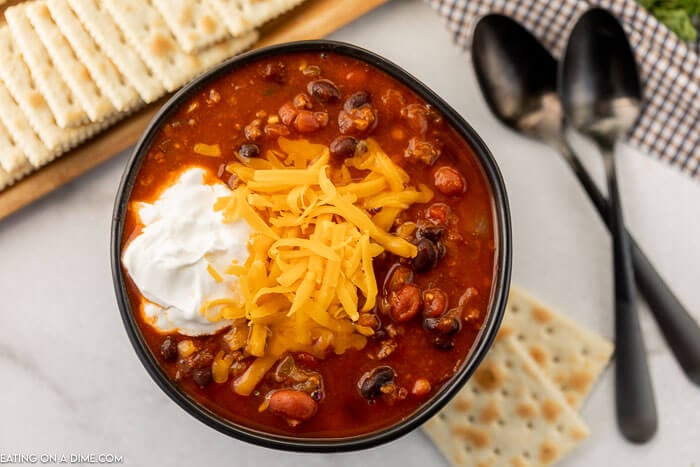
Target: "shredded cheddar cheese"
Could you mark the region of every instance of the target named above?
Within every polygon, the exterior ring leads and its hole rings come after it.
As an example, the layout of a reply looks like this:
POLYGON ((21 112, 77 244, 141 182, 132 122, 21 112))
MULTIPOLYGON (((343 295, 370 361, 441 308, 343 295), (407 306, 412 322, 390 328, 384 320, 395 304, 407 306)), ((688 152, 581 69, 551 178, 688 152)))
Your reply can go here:
MULTIPOLYGON (((210 321, 246 318, 249 328, 245 351, 258 358, 233 384, 234 390, 241 395, 250 394, 262 377, 285 352, 304 351, 322 358, 329 349, 340 355, 350 348, 361 349, 374 330, 356 324, 360 314, 375 307, 378 291, 373 265, 373 259, 385 250, 404 257, 414 257, 418 251, 414 245, 389 231, 398 215, 412 204, 429 202, 434 195, 427 186, 409 186, 409 176, 384 153, 376 142, 370 139, 365 154, 347 159, 341 167, 331 168, 328 147, 301 140, 278 139, 279 151, 268 151, 265 158, 250 159, 246 164, 235 162, 228 165, 227 170, 238 177, 240 184, 231 195, 217 200, 215 210, 221 211, 225 222, 247 221, 253 231, 248 243, 249 257, 245 264, 233 264, 223 273, 238 277, 240 300, 218 300, 203 304, 201 311, 210 321), (361 180, 353 180, 350 168, 365 175, 361 180)), ((216 279, 222 279, 221 273, 210 268, 209 273, 216 279)))

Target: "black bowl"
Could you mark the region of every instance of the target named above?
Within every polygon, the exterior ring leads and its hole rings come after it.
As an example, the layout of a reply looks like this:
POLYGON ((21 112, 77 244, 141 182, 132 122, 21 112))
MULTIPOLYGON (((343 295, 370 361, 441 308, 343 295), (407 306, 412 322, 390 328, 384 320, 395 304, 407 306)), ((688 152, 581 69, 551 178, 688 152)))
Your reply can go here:
POLYGON ((511 232, 509 208, 505 187, 495 160, 482 140, 454 109, 427 87, 401 68, 376 54, 350 44, 324 40, 287 43, 260 49, 235 57, 199 77, 179 91, 160 109, 135 147, 122 178, 115 202, 111 231, 111 264, 116 295, 123 322, 130 340, 140 360, 157 385, 177 404, 200 421, 221 432, 241 440, 266 447, 286 450, 314 452, 334 452, 364 449, 394 440, 424 423, 450 400, 471 376, 489 349, 498 330, 506 304, 510 282, 511 264, 511 232), (449 123, 472 147, 487 179, 492 193, 494 214, 497 222, 497 254, 490 307, 481 332, 461 368, 440 390, 409 417, 390 427, 362 435, 343 438, 304 438, 267 433, 234 423, 219 416, 199 404, 178 387, 162 370, 143 339, 130 305, 121 263, 124 222, 128 201, 143 159, 160 128, 181 105, 210 82, 245 64, 270 56, 299 52, 324 52, 332 52, 361 60, 381 70, 406 86, 441 112, 449 123))

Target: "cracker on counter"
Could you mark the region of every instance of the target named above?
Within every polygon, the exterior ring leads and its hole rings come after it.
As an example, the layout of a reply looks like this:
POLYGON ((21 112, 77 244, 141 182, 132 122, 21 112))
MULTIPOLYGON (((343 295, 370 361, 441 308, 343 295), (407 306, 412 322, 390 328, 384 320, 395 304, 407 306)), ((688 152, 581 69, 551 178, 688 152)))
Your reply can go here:
MULTIPOLYGON (((14 176, 21 176, 32 168, 17 141, 14 140, 2 122, 0 122, 0 166, 7 176, 6 184, 11 183, 14 176)), ((2 184, 1 180, 0 185, 2 184)))
POLYGON ((53 19, 63 35, 87 69, 98 87, 110 100, 115 109, 121 112, 133 109, 140 105, 142 101, 137 91, 116 68, 114 64, 99 47, 93 38, 85 29, 68 4, 67 0, 48 0, 47 4, 53 19))
POLYGON ((163 17, 169 28, 184 51, 190 53, 199 50, 224 39, 229 35, 227 28, 221 19, 217 15, 207 0, 153 0, 154 5, 163 17))
POLYGON ((108 98, 99 89, 89 71, 76 55, 71 46, 64 37, 51 15, 46 1, 40 0, 27 3, 26 14, 37 35, 43 44, 61 77, 89 117, 93 122, 99 121, 116 112, 116 109, 108 98))
POLYGON ((514 337, 502 337, 496 341, 486 357, 468 383, 441 412, 423 425, 423 429, 449 461, 456 466, 509 466, 523 467, 553 464, 581 443, 588 435, 587 427, 562 394, 514 337))
POLYGON ((48 149, 45 158, 37 163, 37 167, 46 163, 89 138, 102 129, 122 118, 125 114, 115 114, 111 117, 99 122, 72 128, 59 128, 46 102, 34 83, 25 63, 14 46, 10 32, 7 26, 1 26, 0 33, 0 77, 8 90, 26 116, 33 129, 48 149))
POLYGON ((45 164, 51 157, 49 150, 33 129, 31 124, 25 114, 11 95, 4 83, 0 80, 0 109, 4 109, 0 114, 0 119, 15 142, 22 147, 24 153, 32 166, 37 167, 45 164))
POLYGON ((5 16, 17 48, 31 71, 32 76, 37 87, 44 97, 58 125, 63 128, 80 126, 88 121, 88 116, 57 71, 46 49, 33 28, 26 14, 27 2, 6 9, 5 16))
POLYGON ((135 49, 168 91, 176 90, 192 78, 216 64, 247 48, 252 42, 250 34, 238 38, 226 39, 221 43, 194 54, 189 54, 181 48, 168 28, 162 16, 154 7, 151 0, 102 0, 107 10, 109 11, 131 45, 135 49))
POLYGON ((609 363, 614 347, 611 342, 583 327, 561 314, 556 312, 522 290, 512 287, 510 293, 505 316, 498 335, 513 335, 537 363, 546 375, 559 387, 572 407, 579 408, 585 400, 596 380, 609 363))
POLYGON ((149 69, 140 57, 138 53, 132 49, 123 34, 110 15, 104 8, 101 0, 66 0, 73 11, 103 52, 108 56, 130 85, 134 87, 145 102, 150 104, 165 94, 165 88, 149 69))
POLYGON ((301 4, 305 0, 206 0, 214 9, 225 22, 230 33, 235 36, 240 35, 267 22, 301 4))

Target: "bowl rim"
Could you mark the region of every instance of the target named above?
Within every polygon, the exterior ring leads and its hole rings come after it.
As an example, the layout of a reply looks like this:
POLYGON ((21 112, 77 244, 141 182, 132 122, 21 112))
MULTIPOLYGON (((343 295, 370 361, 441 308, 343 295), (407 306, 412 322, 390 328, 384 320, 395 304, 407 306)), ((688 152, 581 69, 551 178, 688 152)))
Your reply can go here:
POLYGON ((127 335, 140 361, 158 387, 174 402, 198 420, 220 432, 246 442, 269 448, 301 452, 335 452, 365 449, 397 439, 421 425, 446 404, 462 387, 474 372, 493 342, 503 317, 509 289, 512 261, 511 221, 507 195, 503 179, 493 156, 483 141, 459 113, 419 80, 399 66, 375 53, 352 44, 323 39, 292 42, 264 47, 233 57, 199 76, 176 93, 159 109, 133 149, 121 179, 115 200, 111 226, 110 254, 113 282, 118 306, 127 335), (303 438, 270 433, 237 424, 218 415, 198 403, 177 386, 160 367, 143 338, 130 305, 121 263, 124 222, 129 199, 143 159, 147 153, 153 139, 167 119, 187 100, 209 83, 244 65, 267 57, 300 52, 332 52, 368 63, 404 85, 442 113, 452 127, 472 148, 490 188, 497 229, 497 251, 490 309, 480 332, 460 368, 442 387, 439 392, 429 399, 408 417, 393 425, 370 433, 348 437, 320 438, 303 438))

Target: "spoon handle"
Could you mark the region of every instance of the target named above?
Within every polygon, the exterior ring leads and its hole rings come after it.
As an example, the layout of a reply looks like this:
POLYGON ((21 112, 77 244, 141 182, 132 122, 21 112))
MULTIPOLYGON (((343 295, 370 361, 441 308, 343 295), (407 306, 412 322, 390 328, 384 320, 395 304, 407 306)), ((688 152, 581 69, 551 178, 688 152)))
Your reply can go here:
MULTIPOLYGON (((656 270, 635 240, 628 231, 628 235, 636 281, 640 291, 644 296, 655 319, 663 334, 666 341, 687 377, 696 385, 700 385, 700 327, 695 319, 688 312, 656 270)), ((560 150, 569 164, 602 218, 610 228, 609 213, 609 204, 598 188, 588 172, 570 146, 564 141, 560 150)))
POLYGON ((609 195, 609 213, 610 228, 613 244, 615 300, 615 330, 616 358, 615 368, 616 382, 616 403, 618 424, 622 433, 628 440, 639 443, 645 442, 652 438, 656 431, 658 422, 652 384, 647 364, 646 353, 635 304, 636 294, 629 243, 629 238, 625 229, 616 176, 615 163, 611 149, 603 147, 603 156, 605 161, 609 195))

